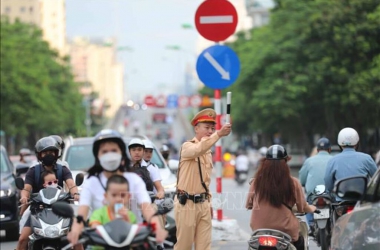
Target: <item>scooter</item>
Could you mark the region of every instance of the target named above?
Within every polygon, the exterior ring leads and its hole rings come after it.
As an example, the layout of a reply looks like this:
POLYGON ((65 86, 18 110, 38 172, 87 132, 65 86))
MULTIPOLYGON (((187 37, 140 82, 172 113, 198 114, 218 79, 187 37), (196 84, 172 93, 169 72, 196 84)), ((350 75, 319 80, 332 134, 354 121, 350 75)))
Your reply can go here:
MULTIPOLYGON (((291 236, 281 231, 272 229, 265 228, 263 229, 259 229, 254 231, 251 236, 250 240, 248 242, 249 250, 296 250, 295 246, 291 243, 292 241, 291 236)), ((301 218, 306 213, 295 213, 295 215, 298 219, 300 227, 300 234, 304 239, 304 249, 308 250, 309 248, 308 227, 306 221, 301 218)), ((320 211, 316 209, 315 213, 319 213, 320 211)))
MULTIPOLYGON (((153 237, 155 229, 155 225, 149 222, 141 224, 131 224, 119 218, 105 224, 97 226, 96 228, 91 228, 85 227, 82 232, 77 244, 87 244, 93 246, 101 246, 108 250, 124 249, 127 250, 131 248, 138 250, 141 249, 156 249, 155 237, 153 237)), ((66 203, 62 202, 58 202, 52 205, 53 212, 65 218, 72 219, 74 216, 74 210, 66 203)), ((173 206, 173 200, 164 200, 161 206, 158 206, 157 214, 165 214, 169 212, 173 206)), ((73 244, 69 244, 62 248, 62 250, 67 250, 72 248, 73 244)), ((65 241, 68 239, 64 235, 61 240, 65 241)), ((171 242, 166 242, 164 243, 168 244, 171 242)))
POLYGON ((237 185, 241 185, 245 183, 248 177, 248 171, 236 171, 235 176, 235 181, 239 184, 237 185))
POLYGON ((330 217, 331 197, 326 191, 325 185, 317 185, 314 190, 310 198, 312 200, 312 204, 318 208, 322 212, 318 214, 314 214, 314 222, 315 220, 314 226, 315 230, 314 231, 314 238, 319 246, 321 247, 321 250, 328 250, 330 245, 331 237, 330 217))
MULTIPOLYGON (((42 250, 57 250, 62 248, 60 237, 67 234, 71 226, 71 218, 67 219, 55 214, 52 210, 52 205, 57 202, 65 202, 71 209, 71 207, 68 203, 72 201, 71 194, 65 192, 58 188, 47 187, 47 188, 42 189, 37 193, 31 194, 30 199, 27 205, 30 205, 30 214, 31 226, 33 233, 29 236, 28 249, 31 250, 35 249, 42 250)), ((20 177, 16 178, 16 187, 21 190, 24 189, 24 180, 20 177)), ((76 185, 79 186, 83 183, 83 175, 76 175, 76 185)))

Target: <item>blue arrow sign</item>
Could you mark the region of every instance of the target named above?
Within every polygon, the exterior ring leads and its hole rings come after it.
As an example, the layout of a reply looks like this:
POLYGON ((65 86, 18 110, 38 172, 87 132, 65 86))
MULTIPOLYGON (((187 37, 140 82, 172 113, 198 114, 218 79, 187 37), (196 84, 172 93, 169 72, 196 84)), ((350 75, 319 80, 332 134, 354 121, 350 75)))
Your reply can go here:
POLYGON ((223 45, 214 45, 204 50, 199 56, 197 60, 196 68, 199 79, 208 87, 215 89, 221 89, 226 88, 233 84, 238 77, 240 70, 240 62, 238 57, 234 51, 228 47, 223 45))
POLYGON ((167 98, 167 108, 177 108, 178 106, 178 95, 176 94, 170 94, 172 95, 168 95, 167 98))

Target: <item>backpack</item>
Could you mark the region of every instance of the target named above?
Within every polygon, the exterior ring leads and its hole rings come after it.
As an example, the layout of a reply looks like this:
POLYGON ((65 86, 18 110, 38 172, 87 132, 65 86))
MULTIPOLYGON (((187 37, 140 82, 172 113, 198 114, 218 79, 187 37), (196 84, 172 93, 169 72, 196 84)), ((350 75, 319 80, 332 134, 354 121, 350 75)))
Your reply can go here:
MULTIPOLYGON (((42 183, 41 182, 41 164, 39 164, 35 166, 35 176, 34 181, 35 179, 35 185, 36 187, 40 187, 42 183)), ((63 187, 63 168, 61 164, 56 164, 57 168, 57 171, 53 171, 56 173, 58 181, 58 185, 62 187, 63 187)))
POLYGON ((132 167, 132 171, 141 177, 144 182, 145 182, 147 191, 153 191, 154 186, 153 183, 153 182, 150 177, 150 173, 146 166, 142 166, 138 165, 134 167, 132 167))

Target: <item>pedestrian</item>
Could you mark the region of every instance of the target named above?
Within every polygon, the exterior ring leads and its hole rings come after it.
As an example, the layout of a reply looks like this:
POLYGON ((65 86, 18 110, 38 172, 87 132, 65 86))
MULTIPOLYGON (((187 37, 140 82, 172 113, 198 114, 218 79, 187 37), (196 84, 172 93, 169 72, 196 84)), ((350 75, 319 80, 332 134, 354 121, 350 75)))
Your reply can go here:
POLYGON ((211 148, 221 137, 229 135, 231 131, 231 124, 227 123, 219 131, 215 131, 216 117, 216 112, 212 109, 204 109, 195 115, 191 122, 192 126, 194 127, 195 137, 192 139, 183 143, 180 151, 180 155, 177 184, 177 193, 174 204, 175 217, 177 230, 176 234, 177 238, 177 242, 174 247, 174 250, 191 250, 194 243, 195 250, 211 250, 211 212, 209 186, 211 179, 210 179, 213 167, 212 160, 211 148))
MULTIPOLYGON (((333 157, 330 155, 331 151, 331 145, 329 139, 323 137, 318 140, 317 145, 317 154, 307 159, 304 163, 299 172, 299 179, 302 186, 305 187, 307 201, 310 205, 312 203, 311 196, 314 190, 317 185, 324 185, 324 176, 328 161, 333 157)), ((308 224, 310 229, 309 234, 312 235, 314 231, 314 216, 312 213, 308 213, 306 216, 308 224)))

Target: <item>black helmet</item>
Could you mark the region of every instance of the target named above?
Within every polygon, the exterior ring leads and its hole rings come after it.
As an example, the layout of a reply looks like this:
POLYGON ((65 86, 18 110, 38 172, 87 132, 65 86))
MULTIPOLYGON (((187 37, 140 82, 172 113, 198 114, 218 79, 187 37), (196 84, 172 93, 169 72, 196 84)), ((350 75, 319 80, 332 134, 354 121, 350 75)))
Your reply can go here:
POLYGON ((50 137, 54 138, 58 143, 62 151, 63 149, 64 151, 65 145, 65 144, 63 140, 60 136, 56 135, 51 135, 50 137))
POLYGON ((114 130, 110 129, 103 129, 97 134, 95 136, 93 144, 93 154, 96 159, 98 154, 100 144, 106 141, 110 141, 114 142, 118 144, 121 150, 123 158, 125 159, 127 157, 126 152, 126 146, 122 137, 120 133, 114 130))
POLYGON ((160 149, 161 154, 163 152, 169 152, 170 150, 168 146, 164 144, 164 146, 163 144, 161 148, 160 149))
POLYGON ((329 139, 322 137, 324 138, 320 138, 317 143, 317 149, 320 150, 328 150, 332 147, 331 146, 329 139))
POLYGON ((273 145, 269 147, 266 154, 266 159, 273 160, 277 160, 286 159, 288 156, 287 152, 283 146, 279 145, 273 145))
POLYGON ((53 138, 49 136, 50 137, 44 137, 37 141, 36 145, 35 146, 35 151, 37 159, 40 160, 40 153, 42 152, 49 151, 53 151, 56 153, 56 157, 58 157, 60 147, 57 141, 53 138))

